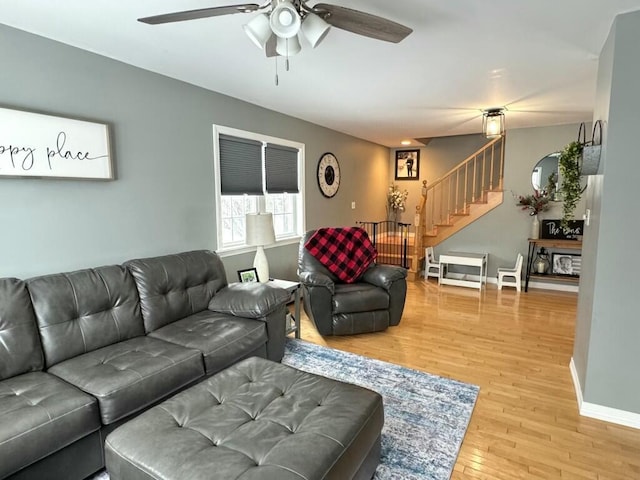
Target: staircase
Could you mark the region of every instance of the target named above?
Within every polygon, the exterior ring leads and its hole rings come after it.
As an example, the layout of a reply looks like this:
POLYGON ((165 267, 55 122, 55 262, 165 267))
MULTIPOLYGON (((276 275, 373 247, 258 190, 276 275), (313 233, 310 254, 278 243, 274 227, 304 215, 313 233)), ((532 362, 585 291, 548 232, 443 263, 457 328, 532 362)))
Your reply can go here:
POLYGON ((421 222, 416 228, 415 240, 411 246, 410 278, 417 279, 420 261, 424 256, 424 247, 437 245, 501 204, 503 200, 503 182, 505 137, 503 136, 491 141, 430 185, 423 181, 421 204, 415 208, 421 222))

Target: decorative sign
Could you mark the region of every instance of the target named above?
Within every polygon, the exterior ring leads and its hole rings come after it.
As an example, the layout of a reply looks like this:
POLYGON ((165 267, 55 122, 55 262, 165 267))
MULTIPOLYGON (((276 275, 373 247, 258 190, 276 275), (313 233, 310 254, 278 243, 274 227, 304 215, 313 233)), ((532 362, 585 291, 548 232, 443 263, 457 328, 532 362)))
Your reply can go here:
POLYGON ((561 220, 542 220, 541 235, 541 239, 557 239, 578 240, 578 237, 583 236, 584 226, 584 221, 582 220, 569 221, 569 227, 563 229, 561 226, 561 220))
POLYGON ((9 109, 0 108, 0 176, 23 177, 46 177, 100 179, 114 179, 110 151, 108 125, 9 109))

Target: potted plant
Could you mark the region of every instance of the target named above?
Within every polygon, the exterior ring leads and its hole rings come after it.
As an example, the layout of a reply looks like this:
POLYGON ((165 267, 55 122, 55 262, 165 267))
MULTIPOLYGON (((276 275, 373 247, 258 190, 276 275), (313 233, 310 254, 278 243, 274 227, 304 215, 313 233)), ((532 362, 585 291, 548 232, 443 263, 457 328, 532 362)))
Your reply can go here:
POLYGON ((568 228, 569 222, 573 219, 575 209, 581 197, 583 190, 580 182, 581 178, 580 171, 580 160, 583 148, 583 144, 577 141, 573 141, 566 146, 561 153, 559 159, 559 166, 562 177, 562 181, 559 190, 562 195, 563 207, 563 216, 561 224, 562 228, 568 228))

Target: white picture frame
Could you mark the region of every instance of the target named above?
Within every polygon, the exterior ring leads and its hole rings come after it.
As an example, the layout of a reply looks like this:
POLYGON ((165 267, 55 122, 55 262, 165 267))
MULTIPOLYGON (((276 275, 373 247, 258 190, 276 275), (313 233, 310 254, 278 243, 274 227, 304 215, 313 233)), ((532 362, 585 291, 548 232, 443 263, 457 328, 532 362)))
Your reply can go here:
POLYGON ((62 178, 73 179, 113 180, 114 176, 108 124, 99 123, 5 108, 0 108, 0 177, 62 178))

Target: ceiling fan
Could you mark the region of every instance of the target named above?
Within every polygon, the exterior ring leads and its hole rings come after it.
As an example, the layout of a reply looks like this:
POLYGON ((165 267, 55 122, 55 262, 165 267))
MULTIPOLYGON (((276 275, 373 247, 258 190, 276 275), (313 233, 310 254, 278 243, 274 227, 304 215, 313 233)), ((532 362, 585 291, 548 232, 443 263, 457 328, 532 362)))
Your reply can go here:
POLYGON ((264 11, 243 26, 245 32, 255 44, 266 52, 267 56, 275 56, 280 55, 288 57, 301 51, 300 38, 305 38, 314 49, 324 39, 331 26, 374 39, 395 43, 400 42, 414 30, 393 21, 353 9, 322 3, 310 7, 305 0, 270 0, 263 4, 244 4, 215 7, 184 11, 139 18, 138 21, 153 25, 241 13, 264 11))

